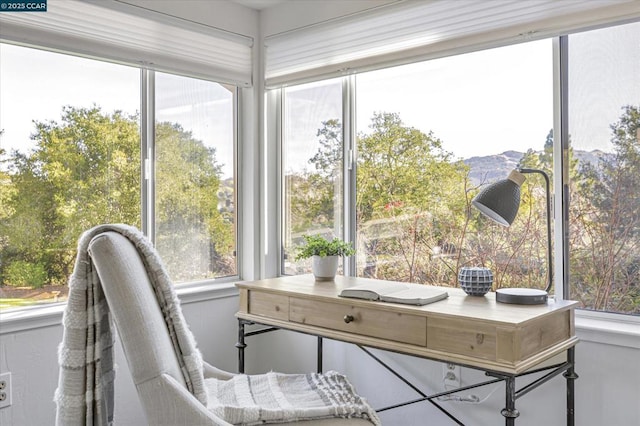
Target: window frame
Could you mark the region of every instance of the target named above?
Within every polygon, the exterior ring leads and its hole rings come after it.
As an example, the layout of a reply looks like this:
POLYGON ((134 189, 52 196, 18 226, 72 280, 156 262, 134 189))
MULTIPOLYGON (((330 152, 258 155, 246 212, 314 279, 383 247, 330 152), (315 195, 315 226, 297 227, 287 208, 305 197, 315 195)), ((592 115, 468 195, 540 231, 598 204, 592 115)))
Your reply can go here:
MULTIPOLYGON (((155 70, 135 64, 124 64, 140 70, 140 173, 141 232, 154 244, 155 242, 155 167, 156 163, 155 148, 155 70)), ((241 228, 242 215, 240 215, 242 200, 238 193, 240 182, 239 156, 241 152, 239 148, 239 137, 242 120, 240 116, 240 98, 244 89, 236 85, 167 71, 168 74, 208 81, 222 85, 228 89, 232 89, 233 143, 234 197, 235 254, 236 273, 232 275, 179 283, 176 287, 178 294, 191 295, 186 298, 194 301, 207 300, 215 297, 209 293, 221 291, 222 297, 228 297, 229 288, 234 288, 233 283, 243 275, 242 266, 243 251, 241 243, 243 239, 241 228)), ((49 320, 56 317, 66 305, 66 301, 14 308, 0 312, 3 324, 3 334, 10 331, 5 329, 4 325, 7 320, 19 322, 16 330, 22 330, 21 321, 27 319, 27 329, 49 324, 49 320)), ((72 51, 51 51, 47 48, 31 45, 27 46, 3 40, 3 44, 19 46, 26 49, 47 51, 52 54, 85 57, 72 51)), ((114 63, 107 58, 92 57, 87 59, 107 63, 114 63)))

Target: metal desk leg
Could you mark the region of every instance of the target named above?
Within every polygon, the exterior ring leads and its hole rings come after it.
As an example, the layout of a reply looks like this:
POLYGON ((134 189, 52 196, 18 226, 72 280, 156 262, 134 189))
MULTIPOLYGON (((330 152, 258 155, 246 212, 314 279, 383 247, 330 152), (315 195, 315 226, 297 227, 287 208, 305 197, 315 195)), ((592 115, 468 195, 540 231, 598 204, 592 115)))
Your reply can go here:
POLYGON ((572 347, 567 350, 567 361, 570 365, 570 366, 563 375, 566 379, 567 399, 566 398, 567 412, 567 426, 575 426, 575 421, 574 398, 575 400, 574 387, 575 381, 579 376, 576 374, 574 369, 575 365, 575 347, 572 347))
POLYGON ((238 350, 238 372, 242 374, 244 373, 245 369, 244 350, 247 346, 245 342, 245 321, 242 319, 238 319, 238 340, 235 346, 238 350))
POLYGON ((317 373, 322 373, 323 371, 323 338, 318 336, 317 339, 317 373))
POLYGON ((515 419, 520 415, 519 411, 515 407, 516 394, 515 385, 515 376, 505 376, 504 379, 505 383, 506 397, 506 407, 500 412, 505 418, 505 426, 515 426, 515 419))

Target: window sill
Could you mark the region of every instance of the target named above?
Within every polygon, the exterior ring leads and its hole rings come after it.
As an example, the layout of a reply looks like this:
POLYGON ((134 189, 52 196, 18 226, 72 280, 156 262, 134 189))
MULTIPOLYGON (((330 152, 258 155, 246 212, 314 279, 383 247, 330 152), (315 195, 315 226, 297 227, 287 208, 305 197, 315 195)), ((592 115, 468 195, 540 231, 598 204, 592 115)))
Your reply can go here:
MULTIPOLYGON (((34 329, 60 325, 66 303, 53 303, 41 306, 34 306, 18 310, 8 312, 0 313, 0 336, 3 335, 34 329)), ((206 281, 194 283, 182 286, 176 290, 182 305, 210 300, 238 296, 238 291, 234 284, 238 279, 234 280, 225 280, 215 284, 211 284, 211 281, 206 281)))
POLYGON ((640 317, 634 316, 577 310, 575 317, 576 334, 580 340, 590 342, 634 348, 640 349, 640 317))

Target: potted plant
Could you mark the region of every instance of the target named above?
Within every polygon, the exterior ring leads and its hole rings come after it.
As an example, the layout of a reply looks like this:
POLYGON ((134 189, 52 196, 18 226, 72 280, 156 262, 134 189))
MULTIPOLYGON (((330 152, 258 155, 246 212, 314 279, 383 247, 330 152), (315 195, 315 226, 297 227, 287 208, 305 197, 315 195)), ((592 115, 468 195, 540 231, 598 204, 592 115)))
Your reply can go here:
POLYGON ((299 250, 295 260, 297 261, 303 259, 312 258, 312 270, 316 280, 320 281, 333 280, 337 271, 340 256, 350 256, 355 254, 355 250, 351 244, 336 238, 329 240, 319 235, 302 235, 306 243, 299 250))

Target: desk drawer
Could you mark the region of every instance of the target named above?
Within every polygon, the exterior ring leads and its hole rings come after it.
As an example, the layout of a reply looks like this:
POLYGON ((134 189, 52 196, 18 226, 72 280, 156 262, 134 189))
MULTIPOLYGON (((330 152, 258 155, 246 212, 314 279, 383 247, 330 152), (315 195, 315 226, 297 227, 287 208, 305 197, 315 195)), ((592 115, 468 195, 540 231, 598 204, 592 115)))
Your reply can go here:
POLYGON ((421 346, 426 346, 426 318, 421 316, 405 314, 383 310, 381 305, 369 308, 357 307, 340 303, 330 303, 291 297, 290 302, 290 321, 340 331, 421 346), (353 321, 347 323, 344 318, 349 315, 353 317, 353 321))
POLYGON ((248 313, 255 315, 263 316, 275 319, 288 321, 289 317, 289 296, 259 292, 249 291, 248 302, 248 313))

